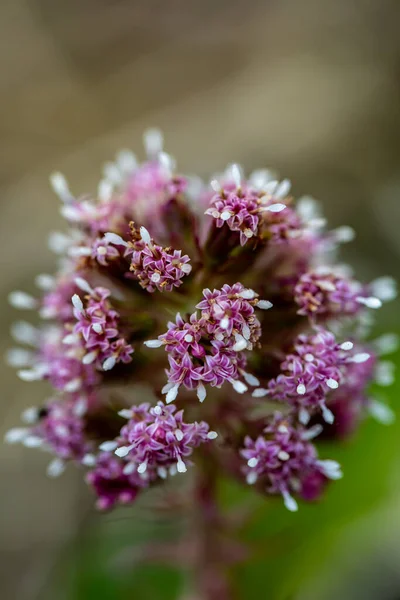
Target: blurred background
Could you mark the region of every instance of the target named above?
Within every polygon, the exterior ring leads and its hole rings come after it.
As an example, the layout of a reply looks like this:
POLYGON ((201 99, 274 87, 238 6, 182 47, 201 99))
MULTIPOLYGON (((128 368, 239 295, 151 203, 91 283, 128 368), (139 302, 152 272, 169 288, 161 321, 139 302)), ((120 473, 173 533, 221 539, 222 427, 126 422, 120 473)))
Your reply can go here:
MULTIPOLYGON (((142 132, 151 125, 164 130, 168 150, 177 158, 180 169, 206 176, 235 160, 246 168, 273 167, 293 181, 295 195, 308 193, 321 200, 331 225, 349 224, 357 230, 357 240, 345 248, 345 258, 351 260, 362 279, 389 273, 399 279, 400 225, 400 2, 393 0, 2 0, 0 7, 0 138, 1 352, 10 345, 9 324, 17 315, 6 304, 7 293, 16 288, 31 291, 35 273, 52 271, 54 262, 46 244, 48 231, 61 227, 57 200, 48 187, 48 174, 57 168, 66 174, 75 193, 95 191, 102 163, 124 147, 140 150, 142 132)), ((263 597, 303 600, 398 600, 400 596, 400 426, 386 428, 370 422, 354 439, 331 452, 343 462, 346 476, 319 507, 305 507, 295 516, 258 504, 256 524, 245 535, 258 540, 259 554, 250 567, 237 570, 237 588, 247 600, 263 597), (284 541, 286 550, 274 558, 270 545, 279 549, 284 541)), ((0 448, 0 574, 3 600, 76 600, 134 598, 138 600, 176 598, 183 584, 178 573, 134 568, 132 542, 170 524, 153 522, 146 506, 100 518, 92 510, 92 498, 73 468, 56 482, 45 479, 43 456, 17 446, 0 448)), ((41 402, 46 388, 19 381, 12 370, 1 364, 0 425, 2 432, 17 423, 22 408, 41 402)), ((400 331, 400 303, 393 303, 380 314, 377 331, 400 331)), ((399 383, 385 394, 396 411, 399 383)))

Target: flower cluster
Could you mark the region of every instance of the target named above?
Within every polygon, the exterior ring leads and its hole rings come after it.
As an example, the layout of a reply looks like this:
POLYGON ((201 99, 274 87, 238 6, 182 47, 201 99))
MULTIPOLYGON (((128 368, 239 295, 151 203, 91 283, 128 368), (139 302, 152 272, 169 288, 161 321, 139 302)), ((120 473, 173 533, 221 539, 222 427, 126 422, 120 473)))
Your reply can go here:
POLYGON ((395 295, 395 284, 387 276, 368 284, 357 282, 348 269, 333 263, 338 244, 353 239, 352 229, 344 227, 329 232, 315 202, 307 196, 295 203, 288 180, 278 181, 267 171, 255 171, 247 179, 236 164, 207 183, 177 173, 173 158, 163 151, 161 134, 153 129, 145 137, 147 159, 141 164, 129 151, 121 151, 113 163, 107 163, 95 197, 75 198, 62 174, 54 173, 50 180, 61 201, 61 212, 67 223, 67 231, 50 234, 49 246, 58 256, 57 274, 37 276, 40 299, 20 291, 10 293, 10 304, 24 311, 37 311, 43 322, 39 327, 21 320, 12 327, 12 334, 19 346, 9 350, 8 359, 24 381, 46 380, 51 390, 42 408, 25 410, 26 427, 9 430, 6 441, 42 448, 55 456, 48 468, 49 475, 58 475, 69 461, 86 471, 85 478, 97 496, 97 507, 104 509, 133 502, 140 492, 192 467, 202 474, 223 469, 263 493, 282 496, 288 510, 297 510, 297 501, 317 498, 330 480, 341 477, 337 462, 319 459, 314 437, 343 437, 370 414, 387 424, 393 419, 389 407, 369 395, 369 384, 389 385, 393 378, 392 364, 379 357, 395 349, 394 336, 368 341, 372 312, 395 295))

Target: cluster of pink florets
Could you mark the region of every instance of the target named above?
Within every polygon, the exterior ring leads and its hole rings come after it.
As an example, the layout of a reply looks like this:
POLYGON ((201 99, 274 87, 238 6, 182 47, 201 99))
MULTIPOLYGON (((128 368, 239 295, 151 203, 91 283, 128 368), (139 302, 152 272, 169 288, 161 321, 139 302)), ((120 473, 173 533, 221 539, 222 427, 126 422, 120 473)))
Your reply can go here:
POLYGON ((8 357, 24 381, 47 380, 52 388, 49 401, 22 414, 26 426, 8 431, 7 440, 42 449, 54 455, 47 472, 54 477, 71 461, 87 471, 85 477, 97 496, 97 507, 104 509, 133 502, 140 492, 196 465, 196 454, 202 454, 202 465, 211 460, 213 470, 223 469, 267 494, 282 496, 288 510, 297 510, 297 499, 312 500, 320 495, 328 480, 342 476, 336 461, 320 460, 313 438, 345 436, 369 413, 386 423, 392 419, 390 410, 367 393, 370 381, 389 386, 393 378, 391 363, 378 357, 395 349, 393 335, 367 342, 371 312, 395 295, 391 278, 381 278, 369 285, 361 284, 332 262, 333 248, 353 237, 349 227, 326 233, 324 221, 310 197, 294 202, 287 179, 279 183, 268 171, 257 171, 247 179, 235 164, 207 185, 176 173, 174 160, 162 151, 160 134, 152 130, 146 137, 147 160, 140 165, 129 151, 120 152, 115 163, 108 163, 96 197, 75 198, 61 174, 52 175, 52 185, 62 201, 61 212, 68 224, 68 232, 51 234, 49 245, 60 257, 57 275, 40 275, 35 281, 44 294, 39 300, 23 292, 13 292, 9 299, 16 308, 37 310, 44 323, 39 327, 20 321, 11 330, 16 341, 28 347, 11 349, 8 357))

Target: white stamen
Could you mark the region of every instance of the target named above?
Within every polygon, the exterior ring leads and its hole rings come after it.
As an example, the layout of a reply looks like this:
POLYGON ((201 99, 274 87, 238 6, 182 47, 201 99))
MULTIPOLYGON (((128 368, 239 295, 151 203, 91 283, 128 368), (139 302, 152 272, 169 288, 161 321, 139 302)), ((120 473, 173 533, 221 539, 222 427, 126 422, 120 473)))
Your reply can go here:
POLYGON ((50 183, 53 190, 62 201, 65 202, 71 201, 73 198, 69 189, 67 181, 64 175, 59 172, 53 172, 50 176, 50 183))
POLYGON ((22 291, 14 291, 9 294, 8 298, 10 305, 17 309, 27 310, 31 310, 37 308, 37 300, 32 296, 22 291))
POLYGON ((170 389, 169 390, 166 396, 166 403, 168 404, 174 401, 176 398, 178 394, 179 388, 179 383, 177 383, 170 389))
POLYGON ((310 353, 306 353, 308 354, 305 354, 304 358, 306 362, 313 362, 314 360, 314 356, 310 353))
POLYGON ((343 342, 340 346, 341 349, 347 351, 351 350, 354 346, 353 342, 349 341, 343 342))
POLYGON ((76 416, 81 417, 85 415, 87 411, 88 406, 88 402, 86 397, 82 396, 76 402, 74 406, 73 411, 76 416))
POLYGON ((291 188, 291 184, 290 180, 286 179, 284 179, 277 187, 274 192, 274 196, 277 198, 285 198, 288 194, 291 188))
POLYGON ((28 435, 28 436, 23 438, 22 442, 25 447, 30 448, 37 448, 43 445, 43 441, 40 437, 32 435, 28 435))
POLYGON ((252 386, 255 387, 260 385, 260 383, 258 379, 252 374, 248 373, 244 371, 241 371, 241 373, 246 382, 247 383, 252 386))
POLYGON ((247 463, 250 468, 255 468, 257 465, 259 461, 258 460, 256 457, 251 457, 247 462, 247 463))
POLYGON ((116 357, 114 356, 110 356, 103 362, 102 366, 104 371, 106 371, 110 370, 115 366, 116 362, 116 357))
POLYGON ((207 394, 205 386, 200 382, 199 383, 197 387, 197 396, 200 402, 203 402, 206 397, 207 394))
POLYGON ((377 353, 380 355, 390 354, 394 352, 398 349, 399 343, 399 336, 394 333, 389 333, 383 335, 376 339, 373 343, 377 353))
POLYGON ((336 241, 340 243, 345 243, 352 242, 355 238, 355 232, 353 228, 349 226, 341 226, 332 231, 332 233, 334 236, 336 241))
POLYGON ((6 358, 7 364, 13 367, 25 367, 30 365, 34 356, 32 352, 28 350, 21 348, 10 348, 6 354, 6 358))
POLYGON ((102 325, 99 323, 93 323, 92 326, 93 332, 94 330, 97 334, 101 334, 103 331, 102 325))
POLYGON ((156 158, 163 149, 163 136, 160 130, 156 128, 150 128, 144 132, 143 141, 146 153, 149 158, 156 158))
POLYGON ((325 476, 333 480, 337 480, 343 477, 343 473, 342 473, 340 465, 336 461, 327 459, 328 460, 321 460, 317 461, 318 466, 321 468, 325 476))
POLYGON ((187 471, 187 468, 185 464, 182 460, 183 459, 179 458, 176 465, 177 467, 178 472, 183 473, 187 471))
POLYGON ((242 394, 247 391, 248 388, 247 387, 244 383, 238 380, 235 380, 231 382, 232 386, 237 393, 242 394))
POLYGON ((36 286, 40 289, 45 291, 49 291, 53 289, 55 282, 55 278, 50 275, 46 274, 40 274, 36 276, 35 281, 36 286))
POLYGON ((64 388, 64 391, 72 393, 77 391, 80 389, 82 382, 80 378, 76 378, 67 383, 64 388))
POLYGON ((278 432, 280 433, 287 434, 289 431, 288 427, 283 423, 281 423, 278 427, 278 432))
POLYGON ((162 407, 158 405, 153 408, 154 415, 155 413, 158 416, 162 414, 162 407))
POLYGON ((65 468, 65 464, 61 459, 57 458, 55 458, 55 459, 51 461, 47 468, 46 472, 49 477, 54 478, 58 477, 59 476, 64 472, 65 468))
POLYGON ((48 241, 48 246, 51 251, 57 254, 64 254, 71 244, 71 238, 65 234, 60 232, 54 231, 49 234, 48 241))
POLYGON ((257 388, 259 389, 255 389, 252 394, 252 397, 257 398, 265 397, 269 393, 268 389, 262 388, 257 388))
POLYGON ((230 211, 226 210, 224 210, 220 215, 220 219, 224 221, 226 221, 230 219, 232 215, 230 211))
POLYGON ((26 423, 29 424, 33 424, 37 422, 39 412, 37 407, 29 407, 22 412, 21 416, 21 420, 26 423))
POLYGON ((230 168, 230 172, 233 182, 238 189, 241 185, 241 174, 239 166, 237 164, 233 164, 230 168))
POLYGON ((298 505, 296 501, 287 491, 283 491, 282 494, 284 502, 285 507, 291 512, 296 512, 298 509, 298 505))
POLYGON ((120 170, 117 165, 112 162, 108 162, 103 165, 103 174, 105 178, 112 184, 117 186, 122 183, 123 178, 122 178, 120 170))
POLYGON ((147 468, 147 461, 148 460, 144 461, 138 466, 137 471, 138 473, 142 474, 146 472, 147 468))
POLYGON ((101 203, 102 202, 108 202, 111 200, 113 192, 113 185, 111 181, 106 179, 104 179, 99 182, 97 195, 101 203))
POLYGON ((82 301, 80 297, 76 294, 75 293, 72 297, 72 303, 77 312, 82 314, 83 312, 84 314, 84 309, 82 301))
MULTIPOLYGON (((118 411, 118 415, 128 420, 132 418, 133 416, 133 411, 129 409, 120 409, 122 410, 118 411)), ((155 412, 155 409, 154 410, 155 412)))
POLYGON ((236 342, 233 347, 233 350, 237 352, 243 351, 243 350, 247 348, 247 344, 248 344, 247 340, 242 336, 238 334, 236 334, 235 337, 236 342))
POLYGON ((104 238, 106 242, 116 245, 119 245, 127 247, 128 243, 120 236, 116 234, 111 232, 108 232, 104 234, 104 238))
POLYGON ((384 425, 391 425, 395 420, 395 415, 391 408, 385 404, 377 400, 371 400, 369 405, 368 410, 371 415, 375 420, 384 425))
POLYGON ((136 469, 136 464, 132 462, 126 464, 123 469, 123 474, 125 475, 129 475, 133 473, 136 469))
POLYGON ((89 294, 92 294, 94 290, 86 280, 80 277, 76 277, 74 280, 77 286, 83 291, 89 294))
POLYGON ((83 456, 82 463, 84 466, 91 467, 95 466, 96 463, 96 459, 95 455, 89 453, 83 456))
POLYGON ((331 424, 333 424, 334 420, 334 415, 331 410, 327 408, 323 403, 321 406, 322 416, 326 423, 331 424))
POLYGON ((133 446, 121 446, 115 450, 115 454, 119 457, 121 458, 126 457, 129 453, 133 446))
POLYGON ((217 438, 218 437, 218 433, 214 431, 209 431, 207 434, 207 438, 211 440, 213 440, 217 438))
POLYGON ((152 274, 150 278, 152 282, 157 283, 161 280, 161 274, 156 272, 152 274))
POLYGON ((389 386, 393 384, 395 378, 394 376, 395 366, 392 362, 388 361, 380 361, 375 368, 375 378, 377 383, 382 386, 389 386))
POLYGON ((151 237, 148 231, 144 226, 140 227, 140 235, 143 242, 149 246, 152 246, 152 242, 151 237))
POLYGON ((189 263, 185 263, 180 266, 180 269, 187 275, 192 271, 192 267, 189 263))
POLYGON ((370 296, 372 297, 357 297, 356 300, 359 303, 366 306, 367 308, 376 309, 380 308, 382 305, 382 303, 380 299, 376 297, 370 296))
POLYGON ((111 452, 115 450, 118 446, 118 442, 117 442, 114 440, 110 441, 106 441, 101 444, 100 443, 99 449, 102 451, 107 452, 111 452))
POLYGON ((369 360, 371 355, 365 352, 364 352, 362 353, 358 353, 349 359, 347 359, 351 362, 353 362, 359 364, 363 363, 369 360))
POLYGON ((69 248, 68 253, 69 256, 73 257, 90 256, 92 252, 91 248, 83 246, 79 246, 77 247, 73 247, 69 248))
POLYGON ((382 301, 387 302, 393 300, 397 297, 397 284, 395 280, 391 277, 387 276, 383 276, 373 281, 370 285, 373 295, 382 301))
POLYGON ((72 345, 77 344, 80 340, 80 339, 79 335, 72 333, 67 335, 62 339, 62 342, 67 345, 72 345))
POLYGON ((4 439, 5 442, 9 444, 13 444, 22 442, 29 433, 29 430, 25 428, 13 428, 6 432, 4 439))
POLYGON ((152 340, 148 340, 144 342, 144 345, 149 348, 158 348, 162 346, 163 344, 162 340, 154 339, 152 340))
POLYGON ((182 441, 182 440, 184 436, 183 432, 181 430, 177 429, 176 431, 175 429, 175 436, 177 440, 178 441, 182 441))
POLYGON ((296 389, 296 390, 299 395, 304 395, 306 392, 306 388, 304 384, 303 383, 299 383, 296 389))
POLYGON ((326 382, 327 386, 331 389, 336 389, 339 387, 339 383, 334 379, 333 378, 329 378, 326 382))
POLYGON ((278 213, 282 211, 286 208, 286 205, 281 203, 274 203, 264 208, 264 210, 270 212, 274 213, 278 213))
POLYGON ((307 425, 310 419, 310 415, 306 409, 305 408, 301 408, 299 411, 299 420, 301 424, 306 425, 307 425))
POLYGON ((290 456, 286 451, 282 450, 278 453, 278 456, 279 460, 284 461, 285 461, 289 460, 290 456))
POLYGON ((242 328, 242 334, 244 338, 248 341, 250 339, 251 335, 251 331, 248 325, 245 323, 242 328))
POLYGON ((225 316, 224 316, 220 322, 220 327, 225 330, 229 327, 229 317, 225 316))
POLYGON ((258 309, 267 310, 271 308, 272 308, 273 304, 269 301, 265 300, 259 300, 256 305, 258 309))
POLYGON ((248 289, 244 289, 244 290, 238 293, 238 297, 239 296, 242 298, 250 300, 255 298, 256 296, 256 295, 255 291, 249 288, 248 289))
POLYGON ((161 479, 166 479, 168 475, 167 469, 164 467, 158 467, 157 472, 157 473, 161 479))
POLYGON ((97 250, 97 254, 101 256, 105 256, 107 253, 107 248, 104 246, 98 246, 97 250))
POLYGON ((19 321, 12 324, 11 329, 11 335, 17 342, 34 346, 36 346, 38 343, 40 335, 40 331, 29 323, 23 321, 19 321))
POLYGON ((190 334, 186 334, 184 338, 184 339, 187 343, 191 343, 193 340, 193 336, 190 334))
POLYGON ((94 350, 87 354, 82 358, 82 363, 86 365, 92 364, 96 359, 98 355, 98 351, 96 350, 94 350))
POLYGON ((43 373, 41 369, 31 368, 33 369, 27 369, 19 370, 17 373, 18 376, 22 381, 29 382, 41 380, 43 377, 43 373))
POLYGON ((127 174, 131 174, 138 166, 136 156, 128 149, 124 149, 119 151, 116 157, 116 161, 121 171, 127 174))
POLYGON ((250 471, 246 476, 246 480, 247 484, 251 485, 255 484, 258 478, 257 472, 255 471, 250 471))
POLYGON ((220 183, 216 180, 211 180, 210 185, 213 190, 217 193, 220 193, 222 189, 220 183))
POLYGON ((301 436, 303 440, 311 440, 318 436, 323 430, 323 429, 322 425, 318 424, 317 424, 312 427, 307 430, 307 431, 303 432, 301 436))

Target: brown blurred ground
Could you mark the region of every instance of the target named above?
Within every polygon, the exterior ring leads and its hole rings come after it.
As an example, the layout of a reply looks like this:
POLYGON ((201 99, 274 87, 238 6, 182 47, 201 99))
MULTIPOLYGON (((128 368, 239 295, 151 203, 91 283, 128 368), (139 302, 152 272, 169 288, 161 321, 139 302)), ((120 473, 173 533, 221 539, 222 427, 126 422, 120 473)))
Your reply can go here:
MULTIPOLYGON (((150 125, 163 128, 170 151, 177 157, 181 168, 206 175, 235 159, 247 167, 272 166, 293 180, 296 193, 309 193, 323 200, 332 224, 348 223, 356 226, 359 236, 354 257, 362 274, 398 273, 400 190, 399 150, 400 146, 400 41, 398 35, 400 7, 398 0, 252 0, 134 0, 4 0, 0 5, 0 97, 0 230, 2 270, 0 285, 2 304, 1 351, 9 345, 8 328, 15 313, 6 307, 6 293, 15 288, 30 288, 35 273, 51 270, 53 262, 46 246, 47 232, 60 226, 57 201, 48 188, 48 173, 56 168, 66 173, 75 192, 94 191, 102 163, 122 147, 140 148, 142 131, 150 125)), ((87 493, 72 471, 56 483, 45 480, 43 457, 19 448, 2 447, 0 461, 2 488, 0 499, 0 573, 5 600, 32 600, 40 597, 59 552, 79 526, 79 520, 89 505, 87 493)), ((10 369, 2 365, 1 427, 5 430, 17 422, 21 408, 39 402, 45 392, 41 386, 19 382, 10 369)))

